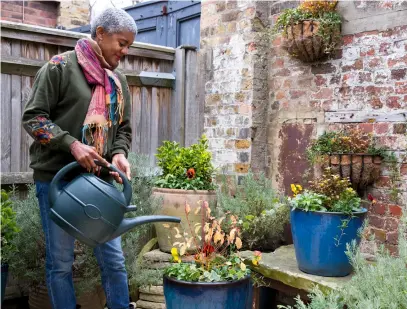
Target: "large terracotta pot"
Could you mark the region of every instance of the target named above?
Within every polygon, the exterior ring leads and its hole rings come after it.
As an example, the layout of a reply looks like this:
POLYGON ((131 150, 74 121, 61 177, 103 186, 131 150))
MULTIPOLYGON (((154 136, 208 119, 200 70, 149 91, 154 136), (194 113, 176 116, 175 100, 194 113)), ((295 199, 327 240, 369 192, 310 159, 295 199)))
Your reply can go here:
MULTIPOLYGON (((161 251, 170 253, 174 243, 177 242, 184 242, 183 238, 176 238, 177 231, 172 227, 177 227, 181 233, 190 231, 186 218, 185 207, 186 202, 191 208, 188 218, 189 218, 189 223, 193 230, 195 229, 195 224, 203 222, 202 221, 201 211, 195 214, 196 209, 201 206, 203 201, 207 201, 212 208, 216 205, 216 191, 192 190, 169 189, 163 188, 153 188, 153 196, 161 199, 162 203, 161 208, 158 214, 163 215, 175 216, 181 218, 181 225, 177 224, 169 224, 169 228, 163 226, 163 223, 155 223, 155 227, 157 235, 158 244, 161 251)), ((193 242, 188 251, 193 251, 195 248, 193 242)))
MULTIPOLYGON (((103 288, 99 286, 95 288, 95 290, 91 292, 81 294, 77 299, 77 303, 81 309, 105 309, 106 300, 103 288)), ((29 301, 28 299, 30 309, 52 309, 46 286, 42 285, 34 288, 30 288, 29 293, 29 301)))

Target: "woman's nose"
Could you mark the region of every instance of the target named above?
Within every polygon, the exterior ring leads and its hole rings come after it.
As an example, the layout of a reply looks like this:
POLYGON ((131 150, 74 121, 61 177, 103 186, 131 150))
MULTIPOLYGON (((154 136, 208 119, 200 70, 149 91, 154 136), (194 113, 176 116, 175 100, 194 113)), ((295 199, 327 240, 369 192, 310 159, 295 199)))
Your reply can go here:
POLYGON ((121 52, 123 55, 127 55, 129 50, 129 48, 128 47, 124 47, 121 51, 121 52))

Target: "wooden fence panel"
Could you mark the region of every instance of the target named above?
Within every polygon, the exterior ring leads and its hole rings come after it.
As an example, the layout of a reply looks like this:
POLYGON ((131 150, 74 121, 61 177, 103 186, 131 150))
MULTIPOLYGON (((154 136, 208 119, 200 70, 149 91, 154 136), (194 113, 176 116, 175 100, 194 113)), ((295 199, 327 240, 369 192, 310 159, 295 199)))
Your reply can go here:
MULTIPOLYGON (((155 164, 155 156, 156 150, 164 140, 174 140, 179 142, 183 145, 185 141, 189 144, 198 139, 200 133, 196 128, 197 124, 189 131, 193 122, 203 122, 203 116, 199 112, 199 106, 194 99, 197 95, 196 74, 197 54, 195 50, 181 47, 177 49, 146 44, 134 43, 130 49, 128 54, 120 64, 119 68, 127 77, 131 97, 133 138, 131 147, 132 151, 149 155, 151 163, 155 164)), ((1 71, 2 75, 1 88, 1 174, 2 184, 19 183, 25 183, 30 179, 29 156, 29 149, 32 139, 21 126, 21 120, 22 112, 29 96, 35 75, 39 68, 54 55, 73 49, 76 41, 86 35, 61 30, 40 28, 32 26, 1 21, 2 36, 1 41, 1 71)))

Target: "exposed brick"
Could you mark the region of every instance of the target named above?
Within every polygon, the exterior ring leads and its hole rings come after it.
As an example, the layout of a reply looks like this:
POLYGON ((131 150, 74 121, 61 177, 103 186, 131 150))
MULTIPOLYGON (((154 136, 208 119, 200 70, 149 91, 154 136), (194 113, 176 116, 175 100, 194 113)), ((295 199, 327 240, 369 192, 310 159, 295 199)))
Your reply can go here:
POLYGON ((372 213, 376 214, 383 215, 386 213, 387 209, 387 205, 382 203, 373 203, 375 204, 371 204, 369 208, 370 209, 372 213))
POLYGON ((389 208, 390 214, 396 217, 401 217, 403 213, 403 208, 401 206, 395 205, 389 205, 389 208))
POLYGON ((343 45, 346 45, 344 46, 352 44, 354 40, 354 36, 352 35, 346 35, 342 37, 343 43, 343 45))
POLYGON ((393 256, 397 256, 398 254, 398 246, 390 244, 385 244, 385 248, 389 253, 389 254, 393 256))
POLYGON ((395 218, 393 218, 389 217, 385 219, 385 229, 388 231, 397 231, 399 224, 399 220, 395 218))
POLYGON ((327 86, 327 79, 322 75, 315 75, 314 81, 316 86, 327 86))
POLYGON ((396 109, 401 107, 400 101, 400 97, 392 96, 391 96, 386 99, 386 106, 393 109, 396 109))
POLYGON ((386 231, 379 229, 375 228, 371 228, 371 230, 374 235, 376 240, 383 242, 387 241, 386 240, 386 231))
POLYGON ((407 94, 407 82, 396 82, 395 87, 395 92, 398 94, 407 94))
POLYGON ((312 65, 311 68, 311 73, 316 74, 324 74, 335 73, 336 71, 336 67, 333 65, 329 63, 327 63, 325 64, 312 65))
POLYGON ((372 81, 372 74, 369 72, 360 72, 358 75, 358 77, 359 83, 370 82, 372 81))
POLYGON ((400 168, 400 174, 403 176, 407 176, 407 164, 405 163, 403 163, 400 168))
POLYGON ((240 173, 242 173, 247 174, 249 170, 250 166, 251 165, 247 164, 246 164, 239 163, 235 164, 235 172, 240 173))
POLYGON ((366 133, 370 133, 373 132, 373 124, 371 123, 363 123, 358 125, 358 129, 366 133))
POLYGON ((389 130, 389 124, 387 123, 375 123, 374 126, 374 132, 377 134, 387 134, 389 130))
POLYGON ((312 97, 315 99, 331 99, 333 95, 333 89, 331 88, 322 88, 317 92, 312 95, 312 97))
POLYGON ((404 69, 395 69, 391 70, 391 78, 397 80, 401 80, 406 78, 407 72, 407 68, 402 68, 404 69))
POLYGON ((406 134, 406 132, 407 124, 405 123, 397 123, 399 124, 394 124, 393 127, 393 134, 406 134))
POLYGON ((370 48, 366 48, 362 50, 361 51, 360 56, 364 57, 367 56, 374 56, 375 54, 375 49, 371 47, 370 48))
POLYGON ((389 55, 391 47, 391 44, 389 43, 381 43, 379 49, 379 53, 382 55, 389 55))
POLYGON ((385 222, 384 218, 380 216, 373 215, 369 215, 368 220, 369 220, 369 224, 374 227, 379 228, 384 228, 385 222))
POLYGON ((361 59, 357 59, 353 64, 349 65, 345 65, 342 67, 342 71, 344 72, 356 70, 360 70, 363 69, 363 60, 361 59))
POLYGON ((398 238, 399 234, 396 230, 396 232, 391 232, 387 233, 387 240, 386 238, 387 243, 394 244, 392 245, 397 245, 398 243, 398 238))
POLYGON ((245 149, 249 148, 251 144, 250 141, 246 140, 236 140, 235 143, 237 149, 245 149))
POLYGON ((284 67, 284 59, 282 58, 276 58, 272 64, 272 67, 273 69, 282 68, 284 67))
POLYGON ((290 90, 290 93, 291 99, 297 99, 306 95, 307 93, 306 91, 300 90, 290 90))
POLYGON ((379 31, 377 30, 371 30, 373 31, 368 31, 362 32, 355 34, 355 37, 358 38, 366 36, 371 36, 380 34, 379 33, 379 31))
POLYGON ((401 57, 397 57, 393 59, 389 59, 388 62, 388 66, 391 68, 400 65, 407 65, 407 55, 405 55, 401 57))
POLYGON ((375 109, 379 109, 383 107, 383 103, 382 102, 379 98, 375 97, 373 98, 369 101, 369 104, 375 109))

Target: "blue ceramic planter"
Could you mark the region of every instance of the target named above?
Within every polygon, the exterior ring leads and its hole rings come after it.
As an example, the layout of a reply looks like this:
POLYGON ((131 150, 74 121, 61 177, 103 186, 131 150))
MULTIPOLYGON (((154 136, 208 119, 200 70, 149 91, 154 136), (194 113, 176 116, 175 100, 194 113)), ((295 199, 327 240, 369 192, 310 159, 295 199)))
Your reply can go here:
POLYGON ((290 212, 291 222, 291 227, 296 256, 299 269, 304 272, 315 275, 331 277, 340 277, 348 275, 352 272, 352 267, 346 255, 346 244, 355 239, 359 243, 358 231, 361 227, 367 210, 363 209, 359 212, 352 214, 354 215, 344 230, 342 236, 340 227, 343 219, 348 219, 349 217, 341 213, 302 211, 304 210, 295 209, 290 212), (339 238, 339 242, 334 240, 339 238))
POLYGON ((8 275, 8 264, 1 264, 1 304, 2 304, 4 299, 6 286, 7 285, 8 275))
POLYGON ((164 276, 164 293, 167 309, 248 309, 252 308, 252 285, 249 277, 233 282, 216 282, 212 283, 202 282, 190 282, 178 280, 164 276))

